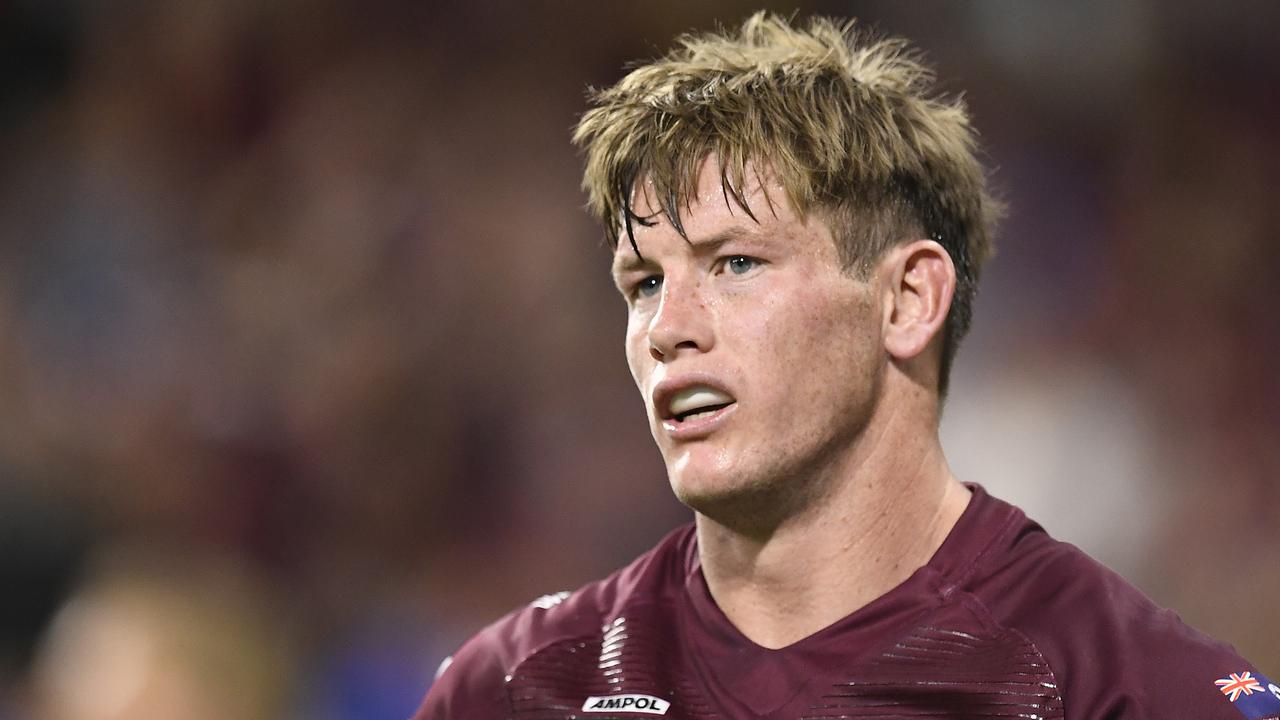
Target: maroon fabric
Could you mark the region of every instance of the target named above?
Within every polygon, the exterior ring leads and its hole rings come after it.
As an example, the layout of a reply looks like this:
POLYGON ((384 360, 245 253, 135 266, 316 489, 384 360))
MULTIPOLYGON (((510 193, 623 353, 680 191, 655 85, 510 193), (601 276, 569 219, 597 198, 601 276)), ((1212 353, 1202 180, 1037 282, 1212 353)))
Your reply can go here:
POLYGON ((702 576, 692 525, 679 529, 627 567, 566 597, 548 598, 506 616, 464 645, 430 690, 414 720, 532 720, 659 717, 634 710, 594 713, 582 711, 586 698, 635 693, 669 701, 664 717, 670 720, 844 718, 1031 718, 1074 720, 1173 718, 1240 720, 1245 717, 1215 686, 1215 680, 1254 669, 1231 649, 1188 628, 1172 612, 1158 608, 1128 583, 1068 544, 1055 541, 1019 510, 976 488, 968 508, 935 556, 901 585, 842 620, 782 650, 763 649, 740 634, 712 601, 702 576))

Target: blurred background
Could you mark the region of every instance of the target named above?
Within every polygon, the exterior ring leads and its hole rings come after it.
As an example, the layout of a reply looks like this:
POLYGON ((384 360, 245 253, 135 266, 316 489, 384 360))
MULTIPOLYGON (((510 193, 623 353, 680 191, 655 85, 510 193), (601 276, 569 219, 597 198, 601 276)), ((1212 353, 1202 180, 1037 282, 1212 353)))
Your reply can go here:
POLYGON ((656 56, 678 32, 737 22, 758 7, 859 17, 869 26, 914 40, 938 67, 943 89, 966 96, 1011 214, 984 282, 973 333, 961 352, 942 434, 956 473, 1022 505, 1056 534, 1094 553, 1193 624, 1230 642, 1272 677, 1280 677, 1280 391, 1274 281, 1280 271, 1279 3, 899 2, 427 2, 356 0, 11 0, 0 4, 0 720, 215 718, 401 719, 412 713, 441 659, 487 622, 541 594, 575 587, 628 561, 689 516, 671 497, 621 352, 625 310, 611 288, 601 234, 581 209, 578 157, 568 140, 588 86, 615 82, 625 62, 656 56))

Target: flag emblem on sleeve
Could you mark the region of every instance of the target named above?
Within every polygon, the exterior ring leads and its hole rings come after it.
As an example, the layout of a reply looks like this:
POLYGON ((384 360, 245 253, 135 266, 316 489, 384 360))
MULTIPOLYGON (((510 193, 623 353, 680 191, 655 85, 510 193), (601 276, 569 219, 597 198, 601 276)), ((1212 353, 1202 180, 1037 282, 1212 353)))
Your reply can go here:
POLYGON ((1249 720, 1274 720, 1280 718, 1280 686, 1261 674, 1250 671, 1236 673, 1231 673, 1227 676, 1213 681, 1217 688, 1226 699, 1249 720))
POLYGON ((1261 683, 1247 671, 1241 674, 1231 673, 1228 678, 1217 679, 1215 683, 1223 694, 1228 696, 1232 703, 1236 702, 1242 693, 1247 696, 1251 695, 1255 692, 1264 692, 1265 690, 1261 683))

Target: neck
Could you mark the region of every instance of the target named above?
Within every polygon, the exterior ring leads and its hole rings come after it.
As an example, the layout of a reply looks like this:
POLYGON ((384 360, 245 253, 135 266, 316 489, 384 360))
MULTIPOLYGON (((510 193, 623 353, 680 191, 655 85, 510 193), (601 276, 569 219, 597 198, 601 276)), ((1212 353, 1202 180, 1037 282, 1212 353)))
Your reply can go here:
POLYGON ((965 509, 971 493, 951 475, 935 431, 924 433, 902 413, 890 412, 888 417, 873 421, 850 450, 827 470, 831 481, 820 483, 824 490, 766 533, 745 533, 698 514, 697 527, 702 569, 712 596, 731 622, 752 641, 767 648, 786 647, 861 608, 900 584, 931 558, 965 509))

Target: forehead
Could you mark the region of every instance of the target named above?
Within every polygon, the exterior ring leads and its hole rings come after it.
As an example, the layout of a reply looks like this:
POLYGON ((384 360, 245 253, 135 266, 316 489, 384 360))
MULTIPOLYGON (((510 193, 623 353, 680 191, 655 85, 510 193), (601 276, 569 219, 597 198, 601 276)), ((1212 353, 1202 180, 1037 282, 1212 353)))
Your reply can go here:
MULTIPOLYGON (((738 194, 746 208, 740 205, 732 189, 726 186, 717 160, 712 156, 703 160, 700 166, 696 186, 691 193, 687 204, 679 206, 679 220, 689 241, 729 235, 746 236, 750 235, 781 236, 804 228, 806 221, 795 209, 784 186, 767 165, 748 164, 743 184, 738 194)), ((669 218, 665 216, 658 200, 658 193, 650 179, 642 174, 631 189, 631 206, 636 215, 647 220, 650 224, 632 222, 632 232, 642 253, 655 236, 680 236, 669 218)), ((614 253, 614 271, 620 266, 634 264, 638 259, 624 229, 614 253)))

